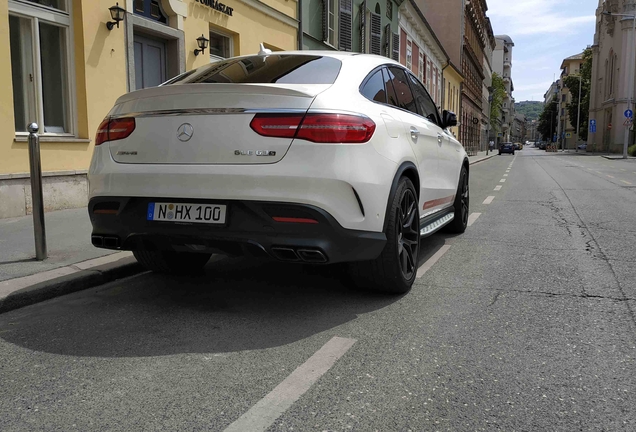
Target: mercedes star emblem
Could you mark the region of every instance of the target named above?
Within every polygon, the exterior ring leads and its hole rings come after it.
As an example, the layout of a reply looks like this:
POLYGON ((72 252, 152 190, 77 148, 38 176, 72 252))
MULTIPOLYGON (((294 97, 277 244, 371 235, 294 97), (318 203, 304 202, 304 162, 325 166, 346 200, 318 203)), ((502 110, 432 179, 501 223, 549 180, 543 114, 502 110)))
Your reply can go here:
POLYGON ((185 124, 180 125, 178 129, 177 130, 177 137, 180 141, 185 142, 189 141, 192 138, 194 130, 192 125, 188 123, 183 123, 185 124))

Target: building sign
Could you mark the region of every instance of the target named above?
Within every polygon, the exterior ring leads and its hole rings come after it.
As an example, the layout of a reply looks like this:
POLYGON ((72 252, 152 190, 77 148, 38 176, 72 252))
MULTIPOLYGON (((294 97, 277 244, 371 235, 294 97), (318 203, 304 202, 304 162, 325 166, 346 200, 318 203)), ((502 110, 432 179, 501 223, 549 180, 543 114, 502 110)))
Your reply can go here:
POLYGON ((232 16, 233 12, 233 8, 230 7, 216 0, 196 0, 196 2, 209 7, 220 12, 229 16, 232 16))

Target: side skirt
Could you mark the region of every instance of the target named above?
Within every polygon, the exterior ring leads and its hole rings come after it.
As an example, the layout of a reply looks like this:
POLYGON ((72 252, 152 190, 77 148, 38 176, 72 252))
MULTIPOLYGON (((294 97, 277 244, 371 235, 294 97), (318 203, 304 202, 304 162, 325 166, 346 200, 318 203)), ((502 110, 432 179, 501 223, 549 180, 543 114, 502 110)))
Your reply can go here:
POLYGON ((433 234, 441 229, 448 224, 453 221, 455 216, 453 207, 449 207, 451 208, 444 209, 434 214, 420 220, 420 237, 424 237, 429 236, 433 234))

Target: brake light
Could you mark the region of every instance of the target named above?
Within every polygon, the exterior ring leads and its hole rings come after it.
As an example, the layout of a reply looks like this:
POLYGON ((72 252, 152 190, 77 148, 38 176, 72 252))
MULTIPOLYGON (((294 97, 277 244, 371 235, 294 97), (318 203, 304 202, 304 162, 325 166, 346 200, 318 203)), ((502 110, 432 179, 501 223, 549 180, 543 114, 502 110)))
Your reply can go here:
POLYGON ((372 136, 376 127, 375 123, 367 117, 347 114, 327 113, 310 113, 304 116, 300 114, 258 114, 251 120, 250 127, 261 136, 284 138, 298 138, 317 143, 366 143, 372 136))
POLYGON ((376 127, 375 123, 369 118, 361 116, 345 114, 307 114, 304 119, 295 137, 317 143, 366 143, 372 136, 376 127))
POLYGON ((128 137, 135 129, 135 119, 131 117, 127 118, 105 119, 100 125, 97 131, 95 142, 96 146, 100 145, 105 142, 119 140, 128 137))
POLYGON ((254 131, 263 136, 271 137, 290 138, 294 137, 303 117, 303 114, 257 114, 251 121, 250 126, 254 131))

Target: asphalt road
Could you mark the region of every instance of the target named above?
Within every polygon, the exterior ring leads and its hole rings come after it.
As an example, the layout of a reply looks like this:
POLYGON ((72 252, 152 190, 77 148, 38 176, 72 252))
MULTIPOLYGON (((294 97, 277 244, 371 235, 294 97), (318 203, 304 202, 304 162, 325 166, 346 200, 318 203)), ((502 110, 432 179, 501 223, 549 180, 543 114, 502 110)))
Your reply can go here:
POLYGON ((461 236, 436 235, 423 241, 420 276, 410 294, 400 297, 378 296, 347 286, 338 270, 231 259, 209 264, 204 275, 169 277, 145 274, 0 315, 0 430, 170 430, 367 431, 500 430, 511 431, 636 430, 636 257, 636 161, 610 161, 594 156, 552 154, 529 148, 513 155, 498 156, 471 167, 471 227, 461 236))

